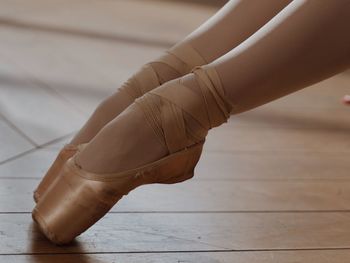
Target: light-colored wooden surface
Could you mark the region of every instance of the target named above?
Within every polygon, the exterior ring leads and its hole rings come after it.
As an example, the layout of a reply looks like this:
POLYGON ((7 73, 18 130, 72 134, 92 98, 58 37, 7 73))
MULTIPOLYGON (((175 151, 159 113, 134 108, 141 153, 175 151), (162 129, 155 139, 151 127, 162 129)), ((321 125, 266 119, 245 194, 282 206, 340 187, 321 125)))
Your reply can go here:
POLYGON ((0 261, 15 263, 24 263, 28 262, 39 263, 44 263, 48 262, 53 263, 59 263, 63 262, 68 263, 74 263, 78 262, 85 263, 103 263, 107 262, 140 263, 172 263, 187 262, 216 263, 275 263, 318 262, 316 263, 345 263, 344 259, 350 258, 350 254, 348 250, 325 250, 319 251, 312 250, 308 251, 284 251, 250 252, 200 252, 162 253, 108 254, 89 254, 57 255, 53 256, 47 255, 22 255, 0 256, 0 261))
POLYGON ((103 219, 70 246, 58 247, 47 242, 32 223, 30 212, 34 205, 31 196, 33 190, 61 147, 84 122, 100 100, 112 93, 122 82, 140 66, 183 37, 216 11, 216 6, 194 4, 186 1, 123 1, 91 0, 85 1, 1 0, 0 9, 0 262, 32 263, 63 262, 101 263, 114 262, 150 262, 299 263, 307 262, 342 263, 350 261, 350 110, 339 103, 340 97, 349 92, 350 72, 345 72, 304 90, 249 112, 232 117, 228 123, 210 133, 194 179, 177 185, 153 185, 141 187, 128 195, 103 219))

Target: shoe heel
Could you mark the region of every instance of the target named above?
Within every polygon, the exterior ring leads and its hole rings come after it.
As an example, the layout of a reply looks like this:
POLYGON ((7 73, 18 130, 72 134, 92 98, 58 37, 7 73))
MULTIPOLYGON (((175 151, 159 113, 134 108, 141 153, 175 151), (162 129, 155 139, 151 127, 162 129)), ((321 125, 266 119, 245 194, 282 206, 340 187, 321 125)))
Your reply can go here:
POLYGON ((184 171, 179 175, 172 177, 168 178, 165 180, 161 181, 161 183, 168 184, 173 184, 182 182, 191 179, 194 175, 194 170, 200 158, 203 144, 198 144, 200 145, 196 146, 184 156, 187 160, 187 164, 185 168, 184 166, 184 171))
POLYGON ((162 183, 167 184, 173 184, 182 182, 190 179, 194 176, 194 172, 189 172, 191 173, 184 174, 184 175, 179 177, 171 178, 162 182, 162 183))

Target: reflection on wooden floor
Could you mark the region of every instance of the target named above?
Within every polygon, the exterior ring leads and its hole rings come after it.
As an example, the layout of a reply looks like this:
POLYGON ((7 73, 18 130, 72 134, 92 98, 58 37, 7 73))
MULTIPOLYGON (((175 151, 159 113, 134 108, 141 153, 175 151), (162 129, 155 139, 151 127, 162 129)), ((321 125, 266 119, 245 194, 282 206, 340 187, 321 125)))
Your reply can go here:
POLYGON ((74 262, 86 263, 97 262, 161 262, 294 263, 298 262, 337 263, 349 262, 350 255, 350 110, 339 103, 340 97, 349 92, 350 72, 345 72, 302 91, 249 112, 234 117, 226 124, 210 133, 205 149, 194 179, 178 185, 155 185, 141 187, 125 198, 103 219, 69 246, 59 247, 50 244, 38 231, 32 221, 30 213, 34 204, 31 197, 33 190, 60 148, 81 126, 100 100, 112 93, 120 84, 140 66, 183 37, 216 11, 217 7, 179 1, 117 1, 95 0, 84 1, 2 0, 0 6, 0 252, 0 262, 33 262, 37 263, 74 262))

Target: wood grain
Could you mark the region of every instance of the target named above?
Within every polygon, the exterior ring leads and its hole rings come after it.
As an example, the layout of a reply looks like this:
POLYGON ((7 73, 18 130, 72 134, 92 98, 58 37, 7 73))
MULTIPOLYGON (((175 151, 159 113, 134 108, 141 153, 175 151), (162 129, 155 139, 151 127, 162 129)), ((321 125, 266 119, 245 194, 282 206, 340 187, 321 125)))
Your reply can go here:
POLYGON ((69 246, 59 247, 51 244, 38 232, 29 214, 0 214, 0 232, 3 237, 0 241, 0 254, 41 253, 84 253, 143 252, 197 251, 220 250, 264 250, 350 248, 350 213, 338 212, 334 213, 210 213, 194 214, 190 213, 142 214, 109 214, 78 238, 76 242, 69 246))
MULTIPOLYGON (((262 211, 266 212, 277 211, 297 211, 301 212, 320 211, 340 211, 345 210, 350 211, 350 180, 329 181, 325 180, 283 181, 221 181, 205 180, 199 181, 191 180, 184 183, 173 185, 149 185, 138 188, 122 199, 111 211, 116 212, 142 212, 146 213, 161 212, 187 212, 191 213, 204 212, 245 212, 262 211)), ((32 193, 39 181, 27 179, 0 179, 0 213, 31 212, 34 205, 32 198, 32 193)))
POLYGON ((80 254, 58 255, 18 255, 0 256, 0 262, 23 263, 31 262, 40 263, 74 263, 78 262, 83 263, 108 263, 112 262, 135 263, 159 263, 190 262, 213 263, 263 263, 303 263, 307 262, 328 263, 344 263, 344 259, 350 259, 350 252, 347 250, 315 250, 313 251, 278 251, 256 252, 212 252, 190 253, 186 252, 176 253, 149 253, 105 254, 80 254))

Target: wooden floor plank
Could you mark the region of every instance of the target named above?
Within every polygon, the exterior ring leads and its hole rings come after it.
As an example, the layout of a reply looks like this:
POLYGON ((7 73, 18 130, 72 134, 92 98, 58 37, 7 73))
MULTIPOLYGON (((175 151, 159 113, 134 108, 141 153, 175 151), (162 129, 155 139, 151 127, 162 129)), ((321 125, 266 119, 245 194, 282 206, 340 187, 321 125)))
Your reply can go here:
POLYGON ((88 231, 78 238, 76 243, 69 246, 59 247, 51 244, 38 232, 36 227, 31 224, 32 219, 29 214, 0 214, 0 232, 3 238, 0 239, 0 254, 37 253, 60 253, 77 252, 81 253, 85 251, 90 253, 101 252, 184 251, 199 251, 232 249, 239 250, 292 249, 305 249, 350 248, 350 213, 243 213, 230 214, 226 213, 180 214, 109 214, 96 224, 88 231))
MULTIPOLYGON (((5 117, 34 142, 39 145, 55 139, 75 130, 83 124, 83 115, 78 112, 43 87, 33 79, 29 77, 14 64, 5 58, 4 64, 0 68, 0 79, 2 74, 8 76, 8 72, 12 72, 18 77, 14 82, 10 83, 0 80, 1 94, 0 98, 1 110, 1 114, 5 117)), ((3 58, 0 53, 1 60, 3 58)))
MULTIPOLYGON (((36 45, 32 45, 32 32, 17 32, 12 30, 0 29, 0 36, 6 40, 0 43, 1 50, 0 53, 4 53, 17 63, 27 76, 39 80, 41 86, 58 94, 73 107, 85 113, 85 118, 95 109, 99 102, 112 93, 131 72, 137 66, 131 67, 127 71, 118 58, 117 54, 132 54, 127 46, 113 45, 101 45, 97 47, 86 44, 59 36, 55 36, 38 34, 36 37, 36 45), (103 57, 113 53, 114 63, 107 64, 97 60, 96 56, 103 57), (113 79, 102 75, 98 72, 105 69, 115 73, 113 79), (96 71, 88 65, 96 63, 100 69, 96 71)), ((0 76, 2 81, 12 85, 22 74, 13 72, 5 76, 0 76)), ((142 53, 138 47, 138 53, 142 53)))
MULTIPOLYGON (((29 141, 25 139, 18 131, 14 130, 14 127, 11 127, 7 121, 5 121, 0 115, 0 162, 12 157, 13 156, 22 152, 24 152, 33 148, 35 146, 29 141)), ((1 170, 1 165, 0 168, 1 170)))
POLYGON ((225 152, 246 151, 263 152, 267 151, 284 152, 329 152, 349 154, 350 150, 350 135, 349 130, 338 130, 338 131, 323 129, 305 129, 279 128, 272 129, 260 127, 259 132, 247 127, 241 127, 237 129, 230 125, 226 125, 211 131, 207 137, 207 141, 204 148, 208 151, 225 152))
MULTIPOLYGON (((147 3, 131 1, 114 3, 106 1, 102 4, 98 1, 90 1, 89 6, 79 1, 74 4, 69 3, 69 8, 79 8, 72 17, 71 12, 64 12, 66 5, 60 1, 54 1, 49 4, 41 0, 34 0, 24 9, 25 4, 19 4, 15 1, 2 3, 2 10, 0 10, 0 36, 2 40, 0 44, 0 53, 8 56, 22 67, 28 74, 37 79, 47 87, 54 90, 61 95, 73 105, 84 112, 91 113, 102 99, 109 95, 114 91, 143 64, 160 55, 163 50, 176 42, 200 24, 199 20, 203 20, 214 12, 215 8, 196 6, 190 7, 185 10, 176 3, 164 3, 160 2, 155 5, 147 3), (181 14, 184 18, 180 21, 166 14, 172 13, 177 9, 182 9, 181 14), (41 10, 40 20, 35 13, 35 7, 41 10), (130 18, 130 11, 137 18, 134 23, 130 18), (159 12, 158 16, 154 18, 155 7, 159 12), (169 30, 164 28, 165 23, 174 30, 169 30), (142 23, 138 23, 142 16, 146 20, 142 23), (60 15, 57 17, 57 10, 61 10, 60 15), (158 42, 165 44, 159 48, 158 42), (85 6, 80 13, 81 5, 85 6), (7 14, 18 14, 12 17, 7 14), (32 12, 25 11, 28 7, 32 12), (184 15, 191 12, 191 16, 184 15), (163 26, 159 27, 160 22, 163 26)), ((17 77, 12 71, 12 75, 0 76, 0 81, 15 82, 17 77)))
MULTIPOLYGON (((191 180, 177 185, 153 185, 143 186, 133 191, 119 202, 111 211, 118 212, 218 212, 222 211, 233 212, 242 211, 246 212, 259 211, 298 211, 302 212, 319 211, 350 210, 350 180, 332 181, 256 181, 199 181, 191 180)), ((0 179, 0 213, 15 212, 30 212, 34 206, 32 198, 32 192, 38 184, 39 180, 0 179)))
MULTIPOLYGON (((196 169, 196 174, 195 179, 226 180, 298 180, 303 179, 307 180, 322 179, 330 180, 345 179, 350 177, 350 164, 348 155, 343 153, 331 152, 307 152, 297 151, 293 152, 289 151, 270 151, 266 150, 254 152, 255 151, 238 151, 232 148, 232 152, 216 152, 204 151, 196 169)), ((213 142, 216 139, 212 138, 213 142)))
POLYGON ((68 263, 108 263, 112 262, 135 263, 171 263, 190 262, 213 263, 263 263, 304 263, 308 262, 327 263, 343 263, 350 258, 350 250, 323 250, 319 251, 295 251, 249 252, 222 252, 212 253, 208 252, 192 253, 148 253, 108 254, 93 255, 89 254, 65 255, 20 255, 0 256, 0 262, 5 263, 9 262, 14 263, 26 263, 30 262, 41 263, 59 263, 63 262, 68 263))
MULTIPOLYGON (((49 3, 43 0, 33 0, 24 3, 19 0, 3 0, 0 12, 0 17, 6 18, 11 21, 23 21, 29 29, 44 31, 42 27, 47 28, 47 32, 57 33, 61 32, 69 36, 74 36, 74 32, 78 36, 93 40, 111 41, 115 39, 126 42, 130 39, 139 39, 160 45, 162 43, 175 43, 199 25, 214 13, 219 7, 207 7, 209 6, 187 4, 185 9, 183 5, 173 1, 159 1, 151 3, 148 1, 106 1, 90 0, 87 5, 84 0, 79 0, 74 2, 54 0, 49 3), (67 12, 67 10, 73 10, 76 12, 67 12), (117 38, 112 37, 116 35, 121 37, 117 38)), ((12 23, 1 23, 8 26, 12 23)))
POLYGON ((59 150, 55 150, 43 148, 44 149, 36 149, 24 155, 4 163, 0 167, 0 178, 35 178, 40 179, 45 173, 57 155, 58 151, 59 150))

